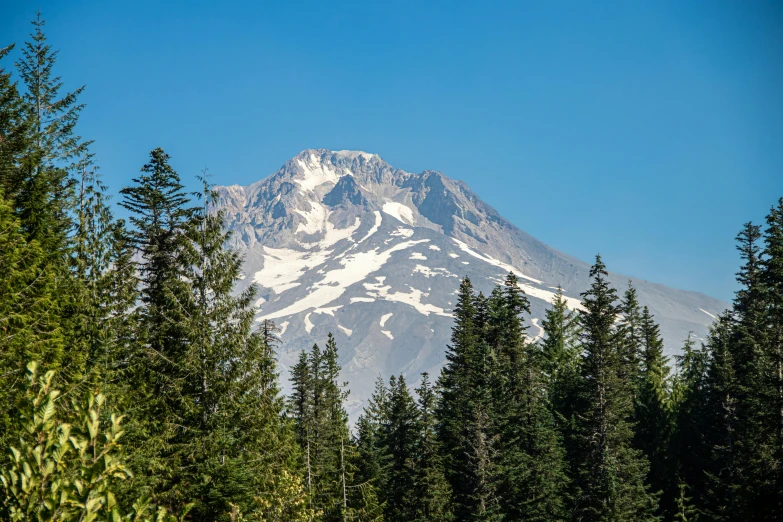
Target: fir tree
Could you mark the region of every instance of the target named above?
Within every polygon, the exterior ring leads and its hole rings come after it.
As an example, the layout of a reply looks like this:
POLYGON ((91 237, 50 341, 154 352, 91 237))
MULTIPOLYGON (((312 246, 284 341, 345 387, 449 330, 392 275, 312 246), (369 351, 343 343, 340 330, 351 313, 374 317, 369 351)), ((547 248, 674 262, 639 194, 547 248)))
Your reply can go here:
POLYGON ((580 454, 579 449, 579 421, 576 414, 580 411, 579 399, 581 351, 579 343, 579 318, 576 311, 569 311, 562 290, 559 286, 551 307, 546 312, 541 324, 544 336, 541 342, 541 351, 544 385, 557 428, 563 441, 571 484, 570 496, 573 497, 575 482, 580 454))
POLYGON ((579 480, 580 493, 577 502, 578 519, 586 520, 652 520, 657 500, 647 489, 645 481, 649 466, 643 455, 631 447, 633 402, 627 377, 622 336, 614 327, 620 313, 615 289, 607 282, 608 273, 601 259, 598 255, 590 273, 593 280, 590 289, 582 294, 584 310, 580 312, 582 346, 585 354, 582 366, 582 403, 585 409, 580 414, 583 454, 579 480))
MULTIPOLYGON (((234 286, 241 276, 242 260, 236 252, 225 247, 230 236, 223 230, 223 213, 209 209, 214 196, 203 178, 202 207, 192 225, 187 228, 180 261, 191 290, 179 304, 183 311, 186 351, 178 362, 185 375, 181 382, 177 414, 188 429, 175 437, 177 452, 183 452, 179 474, 184 478, 192 476, 183 486, 183 498, 198 499, 191 515, 194 520, 214 520, 217 513, 229 513, 233 504, 247 514, 253 513, 258 492, 272 487, 279 474, 292 471, 296 456, 293 435, 281 417, 284 406, 277 387, 273 350, 276 341, 274 324, 266 320, 258 331, 252 332, 256 289, 252 286, 237 295, 233 294, 234 286)), ((274 497, 274 491, 265 491, 267 497, 274 497)))
POLYGON ((647 481, 653 491, 663 493, 659 509, 664 513, 672 512, 674 498, 678 492, 674 472, 670 467, 669 449, 673 426, 671 403, 671 394, 668 358, 664 356, 663 345, 658 326, 654 321, 647 306, 642 309, 640 330, 642 343, 641 362, 641 380, 635 405, 635 428, 634 447, 641 450, 651 465, 647 481))
POLYGON ((392 377, 389 384, 388 415, 382 427, 381 442, 388 457, 388 465, 384 471, 384 482, 381 499, 385 500, 384 517, 388 520, 414 520, 417 514, 418 501, 415 496, 417 449, 419 434, 418 409, 402 375, 397 378, 392 377))
MULTIPOLYGON (((17 198, 22 187, 24 172, 23 168, 31 147, 31 136, 30 121, 26 116, 25 105, 17 86, 17 82, 12 81, 12 73, 0 65, 0 190, 5 194, 5 198, 13 204, 17 198)), ((0 48, 0 64, 13 49, 15 45, 10 45, 4 48, 0 48)))
POLYGON ((737 462, 736 434, 737 426, 737 384, 731 347, 731 317, 725 312, 712 327, 706 345, 708 359, 705 383, 706 399, 704 410, 704 423, 701 427, 707 450, 707 460, 704 467, 706 480, 702 511, 712 520, 736 520, 739 510, 737 495, 737 462))
POLYGON ((492 415, 497 425, 500 471, 499 495, 503 498, 502 509, 506 518, 516 520, 561 520, 565 518, 564 498, 567 480, 563 448, 545 392, 541 355, 536 345, 526 342, 524 334, 527 328, 521 315, 530 311, 528 300, 519 287, 517 278, 513 273, 509 273, 502 289, 492 293, 489 302, 490 316, 488 324, 491 335, 496 361, 493 369, 492 388, 493 400, 492 415))
POLYGON ((681 355, 675 356, 676 370, 672 385, 672 405, 674 424, 670 445, 671 467, 680 479, 679 483, 684 484, 691 495, 696 508, 702 506, 706 488, 704 470, 710 455, 705 436, 707 400, 707 375, 708 355, 704 347, 696 348, 694 338, 690 334, 683 347, 681 355))
POLYGON ((644 347, 642 309, 638 301, 638 296, 635 288, 630 281, 619 306, 619 311, 622 316, 622 324, 619 329, 621 340, 621 362, 624 374, 620 378, 629 385, 632 397, 636 400, 641 382, 641 370, 644 347))
POLYGON ((53 370, 61 370, 66 354, 66 343, 61 325, 61 302, 57 293, 59 285, 59 272, 51 267, 52 261, 44 252, 40 244, 34 239, 28 240, 22 229, 21 222, 15 215, 10 204, 0 191, 0 271, 3 275, 3 282, 0 286, 0 370, 0 442, 7 443, 12 434, 13 412, 17 410, 24 391, 20 386, 24 381, 26 360, 37 360, 53 370))
POLYGON ((61 94, 63 83, 60 77, 54 74, 57 52, 52 49, 43 30, 45 23, 39 12, 32 24, 34 29, 30 41, 26 42, 22 50, 22 58, 16 62, 18 73, 25 86, 24 101, 31 132, 31 153, 26 156, 23 166, 21 185, 16 203, 23 225, 31 238, 35 239, 52 255, 62 255, 67 247, 67 237, 70 227, 69 211, 72 205, 73 181, 69 176, 69 171, 73 169, 75 160, 82 152, 86 145, 74 132, 83 105, 77 100, 85 87, 81 87, 69 93, 61 94))
POLYGON ((441 395, 437 410, 438 424, 438 437, 443 449, 446 477, 452 490, 455 519, 461 521, 476 517, 480 520, 493 520, 501 516, 497 491, 499 475, 498 462, 498 438, 491 411, 492 397, 489 385, 493 365, 490 347, 483 337, 484 324, 488 315, 486 303, 482 296, 476 296, 469 278, 465 278, 461 283, 454 312, 455 319, 451 337, 452 343, 446 350, 446 364, 442 370, 439 380, 441 395))
POLYGON ((288 406, 294 420, 294 428, 304 456, 305 465, 304 480, 310 499, 310 506, 314 511, 322 513, 323 520, 328 521, 375 519, 382 515, 374 484, 366 482, 357 482, 360 453, 349 435, 344 402, 348 395, 345 385, 339 381, 340 370, 336 343, 330 333, 323 351, 315 344, 309 354, 304 355, 292 370, 294 382, 294 395, 288 406))
POLYGON ((436 398, 435 392, 430 383, 428 373, 423 373, 420 387, 416 389, 419 398, 418 402, 419 412, 419 438, 415 471, 415 494, 417 513, 414 522, 447 522, 453 519, 452 510, 450 502, 451 490, 445 478, 440 446, 437 439, 437 421, 435 416, 436 398))
POLYGON ((764 231, 764 246, 760 277, 764 294, 765 312, 764 317, 765 331, 759 342, 763 347, 759 364, 760 368, 759 425, 763 434, 756 447, 758 452, 751 461, 755 474, 752 488, 756 493, 750 501, 754 509, 748 515, 758 519, 770 520, 783 518, 783 197, 766 217, 766 227, 764 231), (767 505, 768 509, 761 511, 760 505, 767 505))
POLYGON ((387 477, 388 455, 382 441, 382 427, 388 422, 389 410, 389 391, 382 377, 379 376, 375 384, 375 388, 373 393, 357 422, 356 429, 356 437, 358 460, 357 481, 361 483, 373 483, 380 492, 384 491, 384 481, 387 477))
POLYGON ((127 241, 141 259, 135 263, 140 276, 139 305, 133 312, 137 326, 132 344, 133 352, 125 355, 132 364, 125 373, 133 382, 130 390, 134 397, 128 427, 129 441, 135 449, 129 463, 139 479, 133 487, 149 488, 172 509, 185 501, 182 489, 174 484, 179 481, 175 471, 184 465, 177 457, 184 452, 176 452, 176 437, 189 432, 190 426, 183 423, 184 403, 183 387, 190 373, 184 363, 188 354, 188 334, 183 306, 191 286, 184 281, 185 267, 182 258, 187 228, 191 226, 197 209, 188 206, 189 200, 177 174, 168 163, 169 157, 161 148, 150 152, 150 162, 143 167, 141 176, 133 180, 134 186, 123 188, 121 205, 131 212, 127 241))

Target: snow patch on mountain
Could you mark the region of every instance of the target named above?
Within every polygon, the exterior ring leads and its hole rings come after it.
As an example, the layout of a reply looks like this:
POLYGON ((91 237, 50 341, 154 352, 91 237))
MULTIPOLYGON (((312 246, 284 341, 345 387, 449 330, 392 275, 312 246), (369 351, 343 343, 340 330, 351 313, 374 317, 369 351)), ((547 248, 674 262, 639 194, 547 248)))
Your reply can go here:
POLYGON ((309 313, 305 315, 304 319, 305 329, 308 334, 311 333, 312 330, 314 326, 310 319, 311 313, 309 313))
POLYGON ((346 334, 349 338, 352 335, 353 331, 354 330, 350 329, 338 324, 337 326, 339 330, 346 334))
POLYGON ((294 182, 307 192, 311 192, 318 187, 327 183, 337 183, 339 177, 336 171, 327 164, 321 162, 315 154, 311 154, 308 161, 301 159, 297 160, 298 164, 304 172, 304 178, 294 178, 294 182))
POLYGON ((349 286, 362 281, 370 274, 377 271, 387 263, 394 252, 406 249, 430 240, 424 239, 399 243, 384 251, 378 252, 377 248, 369 251, 353 253, 345 256, 340 262, 341 267, 326 272, 323 278, 308 288, 309 294, 306 298, 294 303, 289 306, 265 316, 269 319, 284 317, 298 313, 311 308, 320 308, 339 298, 349 286))
POLYGON ((713 319, 716 320, 718 319, 717 316, 701 308, 698 309, 713 319))
POLYGON ((387 214, 408 225, 414 224, 413 215, 413 211, 407 206, 401 203, 392 201, 388 201, 383 204, 382 210, 387 214))
POLYGON ((372 228, 368 232, 358 243, 362 243, 369 238, 375 234, 379 229, 382 223, 382 216, 380 211, 374 211, 374 216, 375 220, 372 228))
POLYGON ((504 263, 489 256, 486 256, 474 251, 465 243, 455 238, 452 238, 455 243, 459 246, 461 250, 487 263, 498 267, 504 270, 504 273, 512 272, 519 277, 526 279, 535 283, 542 284, 542 281, 535 279, 524 274, 518 269, 508 264, 504 263))

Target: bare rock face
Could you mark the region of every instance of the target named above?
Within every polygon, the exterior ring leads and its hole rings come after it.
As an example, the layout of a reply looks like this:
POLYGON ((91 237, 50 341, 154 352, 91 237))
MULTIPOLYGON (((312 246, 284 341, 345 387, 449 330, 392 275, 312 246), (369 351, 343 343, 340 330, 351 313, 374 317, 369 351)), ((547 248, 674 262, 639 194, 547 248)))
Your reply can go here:
MULTIPOLYGON (((255 283, 260 287, 257 319, 273 319, 281 329, 282 346, 279 355, 284 391, 288 391, 288 370, 302 349, 325 341, 328 331, 335 336, 340 350, 343 375, 351 390, 349 406, 353 419, 371 394, 376 377, 403 374, 414 385, 423 371, 437 377, 449 339, 458 281, 468 275, 476 288, 487 293, 511 271, 515 272, 531 302, 530 336, 541 336, 540 322, 559 284, 573 307, 579 306, 579 294, 589 286, 589 265, 545 245, 503 218, 465 185, 432 170, 414 174, 391 167, 377 155, 354 151, 304 150, 269 177, 248 186, 218 187, 220 208, 224 209, 234 245, 245 257, 243 286, 255 283)), ((630 280, 638 290, 640 303, 648 306, 659 322, 668 353, 677 352, 690 331, 704 338, 712 321, 728 304, 699 293, 679 290, 613 273, 609 279, 622 293, 630 280)))

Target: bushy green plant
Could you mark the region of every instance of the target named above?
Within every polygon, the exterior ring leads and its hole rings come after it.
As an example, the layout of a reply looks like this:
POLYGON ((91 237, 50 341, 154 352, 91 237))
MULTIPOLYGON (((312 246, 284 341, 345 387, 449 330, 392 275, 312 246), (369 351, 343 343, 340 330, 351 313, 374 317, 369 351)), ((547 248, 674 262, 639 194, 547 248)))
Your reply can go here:
POLYGON ((119 441, 123 434, 122 416, 103 412, 107 399, 99 390, 88 392, 83 399, 68 400, 51 385, 56 373, 50 370, 41 375, 37 362, 28 363, 26 391, 15 428, 19 441, 8 449, 8 455, 0 470, 0 490, 2 494, 2 518, 13 521, 66 522, 72 521, 87 522, 109 521, 172 522, 183 520, 153 506, 147 498, 139 499, 124 515, 113 494, 115 484, 132 476, 122 460, 122 450, 119 441))

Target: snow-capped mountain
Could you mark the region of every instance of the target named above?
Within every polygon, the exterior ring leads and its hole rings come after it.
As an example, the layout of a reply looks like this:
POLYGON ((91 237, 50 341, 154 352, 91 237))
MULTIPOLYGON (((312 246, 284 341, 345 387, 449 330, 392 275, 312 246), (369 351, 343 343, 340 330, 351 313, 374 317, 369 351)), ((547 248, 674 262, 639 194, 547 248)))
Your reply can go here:
MULTIPOLYGON (((467 274, 475 287, 487 293, 511 271, 516 273, 532 304, 530 336, 541 336, 540 321, 559 284, 574 306, 578 306, 580 293, 589 286, 589 265, 545 245, 504 219, 465 185, 433 170, 415 174, 393 168, 377 155, 354 151, 304 150, 269 177, 248 186, 218 187, 220 206, 224 209, 235 247, 245 255, 245 285, 256 283, 260 288, 258 319, 273 318, 280 328, 282 383, 286 386, 289 368, 301 349, 325 341, 328 332, 333 332, 339 347, 345 380, 350 383, 352 417, 371 393, 376 377, 404 373, 410 383, 417 383, 422 371, 437 377, 452 327, 451 312, 460 280, 467 274)), ((669 353, 677 351, 690 331, 703 338, 711 322, 728 304, 707 296, 630 278, 638 291, 641 303, 649 306, 660 326, 669 353)), ((612 274, 611 281, 622 293, 630 277, 612 274)))

